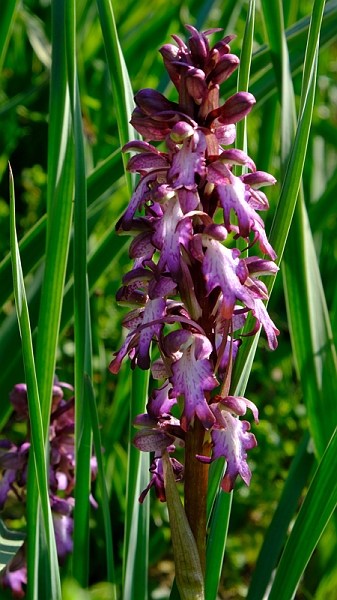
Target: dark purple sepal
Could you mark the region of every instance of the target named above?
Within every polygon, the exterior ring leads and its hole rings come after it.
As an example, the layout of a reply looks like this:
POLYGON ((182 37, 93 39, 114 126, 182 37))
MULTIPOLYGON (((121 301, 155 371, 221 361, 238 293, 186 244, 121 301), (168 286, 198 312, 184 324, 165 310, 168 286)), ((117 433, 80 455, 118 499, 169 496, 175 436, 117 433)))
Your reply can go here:
POLYGON ((266 172, 260 171, 255 171, 255 172, 242 175, 241 178, 244 182, 244 183, 250 185, 254 189, 258 189, 263 186, 275 185, 276 180, 273 176, 266 172))
POLYGON ((212 70, 207 77, 207 82, 212 82, 219 85, 229 78, 238 66, 240 62, 239 58, 235 55, 226 53, 220 59, 212 70))
POLYGON ((167 448, 173 444, 175 440, 174 436, 168 434, 164 431, 159 429, 148 428, 144 428, 136 433, 133 439, 133 445, 138 449, 145 452, 160 451, 167 448))
POLYGON ((157 155, 160 154, 156 147, 153 146, 147 142, 140 140, 134 140, 129 142, 123 146, 122 151, 123 153, 130 152, 145 152, 152 153, 157 155))
POLYGON ((145 173, 154 169, 160 169, 169 168, 170 164, 166 158, 158 154, 148 153, 143 152, 137 155, 132 156, 129 160, 127 166, 127 171, 134 172, 145 173))
POLYGON ((153 89, 149 88, 143 88, 136 94, 134 98, 135 102, 140 109, 147 115, 152 115, 155 113, 166 111, 178 110, 178 105, 175 103, 170 101, 164 96, 159 92, 153 89))

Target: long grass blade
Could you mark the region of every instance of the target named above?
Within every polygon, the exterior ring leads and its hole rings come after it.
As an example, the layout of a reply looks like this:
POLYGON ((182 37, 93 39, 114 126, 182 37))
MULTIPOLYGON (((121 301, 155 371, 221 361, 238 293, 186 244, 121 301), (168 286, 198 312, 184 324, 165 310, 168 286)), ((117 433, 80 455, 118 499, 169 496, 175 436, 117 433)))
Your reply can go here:
POLYGON ((90 509, 89 500, 91 481, 91 471, 90 467, 92 439, 90 414, 85 385, 85 372, 92 378, 92 358, 87 277, 87 199, 86 176, 81 112, 77 80, 76 51, 76 29, 75 2, 66 2, 65 24, 70 103, 75 154, 74 229, 74 249, 73 253, 74 267, 74 319, 75 353, 75 449, 76 474, 73 549, 74 557, 72 569, 74 577, 83 587, 87 587, 89 574, 89 517, 90 509))
POLYGON ((111 600, 117 600, 117 592, 115 582, 115 574, 113 548, 112 537, 112 527, 111 523, 109 501, 104 472, 104 468, 102 456, 102 448, 98 415, 94 392, 90 378, 85 374, 85 393, 87 396, 91 418, 93 434, 93 439, 98 470, 98 481, 102 502, 102 506, 106 545, 107 569, 107 581, 113 584, 111 600))
POLYGON ((49 581, 51 598, 56 600, 61 598, 61 593, 58 563, 52 518, 49 499, 49 477, 45 452, 45 438, 43 427, 41 410, 34 358, 28 309, 15 226, 15 207, 14 184, 13 176, 10 169, 10 221, 14 292, 18 319, 22 343, 22 349, 26 381, 30 421, 32 454, 35 471, 38 492, 42 511, 44 532, 46 537, 48 558, 51 576, 49 581))
POLYGON ((293 528, 281 558, 269 596, 269 600, 293 600, 302 574, 337 504, 337 483, 335 478, 330 475, 337 470, 337 432, 336 429, 316 472, 293 528))
MULTIPOLYGON (((50 113, 48 151, 48 177, 47 200, 48 212, 46 266, 42 289, 36 346, 36 370, 41 408, 44 439, 48 442, 49 422, 56 358, 65 274, 69 246, 74 180, 74 168, 73 163, 74 147, 70 132, 69 96, 67 85, 66 53, 64 29, 65 1, 53 1, 52 6, 52 57, 50 113)), ((28 553, 31 559, 28 563, 28 580, 31 598, 39 598, 48 596, 49 592, 44 586, 48 586, 49 576, 47 570, 48 565, 39 563, 39 590, 35 586, 37 557, 43 558, 43 545, 42 530, 38 531, 39 525, 37 495, 33 490, 30 512, 28 539, 28 553)), ((30 486, 34 488, 33 472, 30 468, 30 486)))
POLYGON ((275 568, 285 541, 287 532, 304 488, 312 470, 314 463, 314 456, 313 451, 309 452, 310 436, 308 431, 304 436, 299 446, 296 456, 293 461, 277 507, 260 551, 248 592, 247 600, 262 600, 265 596, 268 585, 272 578, 273 571, 275 568))
POLYGON ((220 490, 217 497, 212 518, 211 526, 207 542, 206 561, 205 592, 205 597, 208 600, 216 600, 217 597, 225 550, 233 496, 233 492, 229 493, 220 490))
POLYGON ((147 588, 147 556, 139 552, 139 544, 145 543, 138 538, 139 527, 143 528, 143 535, 147 537, 149 532, 140 524, 148 519, 147 514, 149 507, 149 499, 146 499, 142 505, 139 504, 138 499, 141 492, 141 474, 144 468, 148 468, 148 456, 134 447, 131 442, 135 430, 132 425, 133 421, 138 414, 144 413, 148 397, 148 391, 149 371, 141 371, 137 366, 132 375, 132 387, 129 432, 129 440, 127 484, 124 545, 123 566, 123 600, 147 600, 146 592, 147 588), (138 595, 139 585, 143 591, 144 595, 138 595))
POLYGON ((6 52, 10 36, 11 30, 11 25, 13 21, 18 3, 18 0, 7 0, 4 4, 1 17, 0 24, 0 73, 1 73, 6 52))
MULTIPOLYGON (((132 90, 124 58, 119 41, 111 0, 97 0, 97 3, 108 65, 109 69, 115 107, 117 116, 118 129, 121 146, 125 145, 129 141, 133 139, 138 139, 138 134, 129 123, 134 106, 132 90)), ((134 186, 134 178, 125 170, 130 195, 134 186)), ((124 166, 126 170, 126 158, 123 157, 124 166)))
MULTIPOLYGON (((280 198, 270 233, 269 240, 278 255, 277 264, 281 262, 295 207, 303 170, 312 117, 315 91, 317 59, 311 67, 311 75, 308 88, 303 91, 305 98, 302 112, 299 118, 295 138, 292 147, 287 170, 283 182, 280 198)), ((258 340, 258 335, 254 338, 246 339, 243 344, 234 365, 232 383, 234 394, 243 393, 249 376, 258 340)), ((254 319, 247 318, 246 331, 252 331, 254 324, 254 319)), ((268 292, 272 291, 274 281, 271 277, 267 283, 268 292)))

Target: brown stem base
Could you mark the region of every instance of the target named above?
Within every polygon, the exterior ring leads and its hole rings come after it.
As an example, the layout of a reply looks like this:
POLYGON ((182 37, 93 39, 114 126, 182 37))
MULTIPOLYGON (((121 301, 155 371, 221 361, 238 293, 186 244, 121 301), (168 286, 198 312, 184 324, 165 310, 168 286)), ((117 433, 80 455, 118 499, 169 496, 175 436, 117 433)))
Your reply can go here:
POLYGON ((195 456, 198 454, 210 456, 210 444, 204 444, 205 434, 205 429, 196 416, 194 426, 186 433, 185 444, 185 510, 193 534, 195 538, 200 558, 203 574, 205 574, 206 556, 206 509, 207 497, 208 473, 209 465, 200 462, 195 456))

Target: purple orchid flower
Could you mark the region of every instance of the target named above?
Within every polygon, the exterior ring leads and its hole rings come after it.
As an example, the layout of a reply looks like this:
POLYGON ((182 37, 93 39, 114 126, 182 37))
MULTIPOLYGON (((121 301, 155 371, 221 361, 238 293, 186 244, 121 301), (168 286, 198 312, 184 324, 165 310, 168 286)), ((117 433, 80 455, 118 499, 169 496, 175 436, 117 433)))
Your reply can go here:
MULTIPOLYGON (((129 330, 124 343, 110 364, 110 371, 117 373, 125 356, 130 355, 132 368, 152 369, 153 378, 165 381, 152 395, 147 406, 147 413, 136 418, 134 424, 138 429, 133 442, 139 450, 155 452, 149 485, 140 497, 141 503, 151 486, 155 488, 158 499, 164 500, 161 454, 165 448, 174 449, 199 421, 212 440, 212 457, 197 455, 204 463, 225 455, 227 467, 222 486, 226 491, 232 490, 238 474, 248 486, 251 475, 247 462, 247 451, 256 445, 255 436, 249 432, 250 424, 238 418, 250 407, 257 423, 257 409, 249 400, 229 396, 231 369, 244 335, 254 335, 262 325, 266 333, 270 349, 276 349, 279 331, 269 316, 264 302, 268 299, 268 291, 260 276, 277 274, 276 254, 268 240, 260 212, 268 209, 268 199, 259 188, 276 183, 273 176, 258 170, 250 157, 241 150, 227 147, 235 141, 237 123, 252 111, 256 99, 248 92, 238 92, 220 104, 220 86, 237 68, 240 59, 230 53, 231 35, 210 47, 208 35, 220 30, 201 32, 187 24, 190 37, 186 43, 176 35, 172 36, 175 44, 165 44, 160 50, 168 73, 178 93, 178 103, 171 102, 153 89, 140 90, 135 97, 136 106, 130 122, 146 140, 127 143, 123 150, 137 152, 129 161, 128 170, 139 173, 140 179, 127 208, 117 227, 118 233, 129 232, 136 235, 130 247, 130 256, 134 261, 133 268, 123 279, 123 286, 118 293, 118 300, 133 309, 122 321, 129 330), (250 250, 257 244, 261 252, 270 256, 268 260, 252 254, 245 256, 230 241, 242 237, 250 250), (248 334, 239 334, 249 313, 255 318, 255 329, 248 334), (149 352, 151 341, 156 343, 161 356, 152 365, 149 352), (250 171, 239 176, 233 172, 234 165, 246 166, 250 171), (225 397, 212 396, 219 384, 225 397), (160 151, 149 142, 163 142, 160 151)), ((171 457, 171 462, 175 475, 180 478, 182 473, 171 457)))
MULTIPOLYGON (((52 393, 52 400, 49 432, 50 446, 49 493, 59 564, 64 564, 67 554, 71 553, 73 548, 72 534, 73 530, 73 517, 74 499, 72 495, 75 484, 75 455, 74 430, 74 396, 65 401, 63 389, 74 390, 71 385, 60 381, 55 377, 52 393), (62 493, 62 499, 57 493, 62 493)), ((17 446, 8 440, 0 440, 0 469, 2 474, 0 485, 0 510, 3 509, 9 493, 14 494, 23 507, 25 507, 28 460, 30 447, 30 442, 26 441, 17 446)), ((3 587, 11 588, 13 597, 22 598, 25 594, 23 585, 27 583, 27 574, 25 548, 25 543, 6 568, 0 580, 3 587)), ((27 389, 26 384, 21 383, 14 386, 9 396, 14 409, 16 420, 29 420, 27 389)), ((92 479, 96 478, 97 467, 96 457, 93 456, 90 463, 92 479)), ((90 493, 90 502, 97 509, 97 504, 90 493)))

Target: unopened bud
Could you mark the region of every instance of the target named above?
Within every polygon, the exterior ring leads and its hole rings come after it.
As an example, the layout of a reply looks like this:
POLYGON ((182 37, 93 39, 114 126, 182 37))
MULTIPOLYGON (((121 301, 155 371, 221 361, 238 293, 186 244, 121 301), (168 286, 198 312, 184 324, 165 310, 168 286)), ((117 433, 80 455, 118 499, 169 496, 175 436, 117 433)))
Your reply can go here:
POLYGON ((194 128, 189 124, 183 121, 179 121, 179 122, 175 124, 172 128, 170 136, 173 141, 177 143, 181 143, 184 139, 186 139, 194 134, 194 128))

